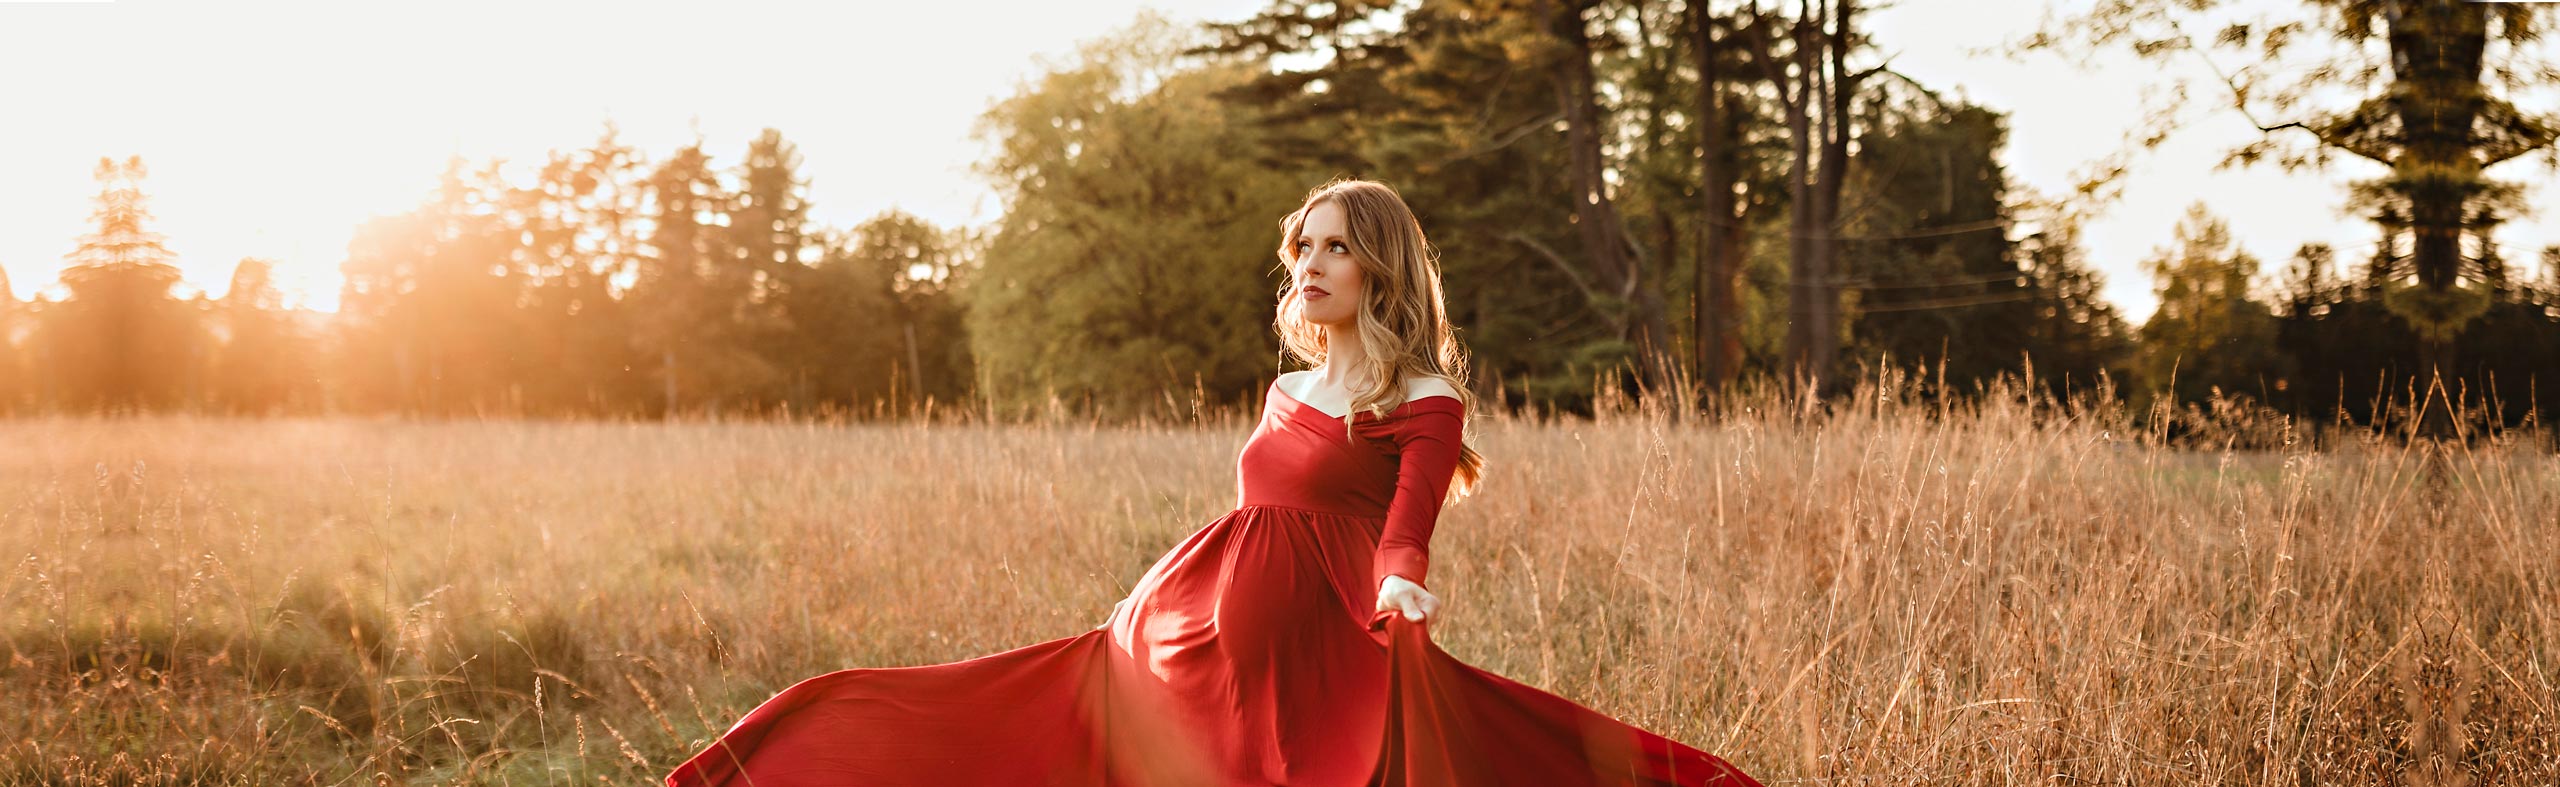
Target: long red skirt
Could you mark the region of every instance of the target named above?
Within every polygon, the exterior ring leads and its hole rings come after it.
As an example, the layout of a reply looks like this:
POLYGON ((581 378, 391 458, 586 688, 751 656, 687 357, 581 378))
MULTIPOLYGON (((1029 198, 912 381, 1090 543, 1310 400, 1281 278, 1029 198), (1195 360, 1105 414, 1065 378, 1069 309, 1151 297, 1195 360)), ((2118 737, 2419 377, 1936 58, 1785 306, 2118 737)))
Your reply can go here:
POLYGON ((845 786, 1041 785, 1134 787, 1255 785, 1382 786, 1757 785, 1755 781, 1718 757, 1460 661, 1429 639, 1429 624, 1374 610, 1375 589, 1367 586, 1379 526, 1376 518, 1249 504, 1197 531, 1157 562, 1102 628, 960 662, 915 667, 848 669, 798 682, 748 714, 721 738, 670 774, 668 785, 845 786))

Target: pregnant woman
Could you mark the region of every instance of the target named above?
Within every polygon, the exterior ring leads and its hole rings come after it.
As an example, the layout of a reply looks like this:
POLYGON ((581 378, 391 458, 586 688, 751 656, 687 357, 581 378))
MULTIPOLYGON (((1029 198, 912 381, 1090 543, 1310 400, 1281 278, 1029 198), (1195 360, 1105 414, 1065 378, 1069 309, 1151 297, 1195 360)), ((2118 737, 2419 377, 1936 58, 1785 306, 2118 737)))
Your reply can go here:
POLYGON ((1494 787, 1758 785, 1723 759, 1450 657, 1426 635, 1442 601, 1428 589, 1428 542, 1453 478, 1463 496, 1481 479, 1482 458, 1461 440, 1468 405, 1464 355, 1446 319, 1437 262, 1412 212, 1394 191, 1374 181, 1339 181, 1316 188, 1282 223, 1280 254, 1291 276, 1274 321, 1287 351, 1316 368, 1280 376, 1266 394, 1261 419, 1238 458, 1238 505, 1162 555, 1100 627, 1085 633, 945 665, 844 670, 804 680, 764 703, 667 777, 670 785, 1233 787, 1246 785, 1494 787))

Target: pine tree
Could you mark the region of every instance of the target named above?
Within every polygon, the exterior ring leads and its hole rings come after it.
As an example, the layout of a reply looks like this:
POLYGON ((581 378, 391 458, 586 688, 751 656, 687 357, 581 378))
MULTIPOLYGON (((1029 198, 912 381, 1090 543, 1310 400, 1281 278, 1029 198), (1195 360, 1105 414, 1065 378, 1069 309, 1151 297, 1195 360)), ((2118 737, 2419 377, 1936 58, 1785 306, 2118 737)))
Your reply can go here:
POLYGON ((68 298, 46 310, 39 340, 51 365, 42 373, 59 376, 61 403, 75 408, 117 410, 167 408, 184 404, 195 382, 204 347, 199 316, 173 293, 181 278, 162 236, 144 227, 150 217, 140 183, 148 172, 138 155, 119 163, 102 157, 93 173, 102 186, 92 218, 98 229, 80 240, 60 278, 68 298))
POLYGON ((769 313, 754 298, 755 279, 751 267, 740 263, 728 229, 734 202, 711 164, 711 159, 698 142, 682 149, 652 171, 648 179, 650 234, 636 264, 636 279, 628 295, 638 366, 647 366, 654 410, 665 413, 715 410, 744 403, 779 377, 773 364, 759 354, 756 342, 769 323, 769 313))
POLYGON ((779 131, 767 128, 753 140, 736 172, 738 183, 727 244, 735 256, 730 263, 743 267, 753 283, 748 297, 759 318, 753 332, 753 345, 758 353, 775 365, 780 373, 779 384, 763 392, 765 400, 786 403, 796 410, 815 407, 822 367, 833 360, 804 352, 809 341, 793 323, 824 318, 793 308, 807 300, 792 293, 806 284, 812 270, 815 233, 809 222, 808 182, 799 173, 803 163, 795 145, 785 140, 779 131))
POLYGON ((579 412, 617 408, 634 395, 635 379, 624 371, 633 366, 627 309, 614 290, 631 275, 642 181, 635 151, 617 140, 618 131, 609 123, 600 138, 587 150, 550 154, 532 187, 507 189, 508 212, 518 243, 511 256, 525 276, 526 298, 520 303, 527 331, 520 339, 532 368, 544 370, 524 380, 529 405, 545 410, 579 412))
POLYGON ((340 323, 345 332, 336 364, 352 404, 443 414, 513 411, 521 405, 524 380, 551 372, 528 355, 523 339, 527 332, 518 302, 525 297, 527 277, 519 263, 520 233, 500 211, 506 187, 495 161, 472 173, 459 158, 449 161, 435 194, 415 211, 367 221, 350 242, 340 303, 340 323))
POLYGON ((216 352, 211 384, 212 404, 232 413, 268 413, 308 403, 312 348, 272 280, 272 264, 264 259, 246 258, 238 262, 226 293, 218 302, 217 318, 226 338, 216 352))
POLYGON ((2259 270, 2259 260, 2239 248, 2226 224, 2200 201, 2192 204, 2177 228, 2175 247, 2158 250, 2144 264, 2154 277, 2160 306, 2142 328, 2141 375, 2145 388, 2170 394, 2182 402, 2204 401, 2217 388, 2226 396, 2244 395, 2263 403, 2292 371, 2291 360, 2276 350, 2277 320, 2271 308, 2256 298, 2252 283, 2259 270))

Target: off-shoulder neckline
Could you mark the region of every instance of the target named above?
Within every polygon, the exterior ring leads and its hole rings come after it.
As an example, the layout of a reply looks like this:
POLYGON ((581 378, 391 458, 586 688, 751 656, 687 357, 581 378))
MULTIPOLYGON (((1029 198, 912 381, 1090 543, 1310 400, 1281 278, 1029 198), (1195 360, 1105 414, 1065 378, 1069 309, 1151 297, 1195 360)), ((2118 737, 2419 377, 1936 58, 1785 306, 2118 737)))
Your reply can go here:
MULTIPOLYGON (((1270 391, 1276 393, 1280 400, 1286 402, 1299 410, 1308 411, 1332 420, 1341 421, 1345 416, 1331 414, 1298 399, 1279 386, 1276 377, 1270 385, 1270 391)), ((1463 403, 1455 397, 1444 394, 1432 394, 1410 399, 1390 410, 1386 417, 1391 417, 1419 404, 1439 400, 1446 403, 1446 407, 1453 409, 1463 409, 1463 403)), ((1436 403, 1429 406, 1444 406, 1436 403)))

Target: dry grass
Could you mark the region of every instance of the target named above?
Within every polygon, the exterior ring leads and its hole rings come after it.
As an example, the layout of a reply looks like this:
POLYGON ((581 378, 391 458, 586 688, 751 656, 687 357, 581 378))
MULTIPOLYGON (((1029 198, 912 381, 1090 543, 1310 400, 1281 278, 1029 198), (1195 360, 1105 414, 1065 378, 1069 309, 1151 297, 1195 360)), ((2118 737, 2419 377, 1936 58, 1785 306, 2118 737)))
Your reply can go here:
MULTIPOLYGON (((1914 382, 1888 378, 1819 418, 1778 394, 1749 393, 1708 423, 1615 402, 1595 420, 1478 416, 1472 438, 1491 460, 1482 495, 1448 507, 1435 543, 1434 587, 1450 602, 1435 634, 1460 657, 1727 756, 1772 784, 2549 784, 2555 782, 2555 555, 2560 465, 2531 435, 2439 444, 2340 434, 2316 449, 2285 424, 2234 411, 2190 417, 2188 440, 2268 449, 2170 447, 2124 411, 1994 393, 1972 405, 1929 400, 1914 382)), ((0 549, 12 564, 0 591, 0 782, 43 784, 648 783, 755 702, 792 681, 835 668, 946 662, 1091 629, 1162 550, 1234 505, 1234 460, 1251 422, 1232 414, 1194 424, 1103 426, 1067 419, 878 425, 36 419, 0 425, 0 549)))

